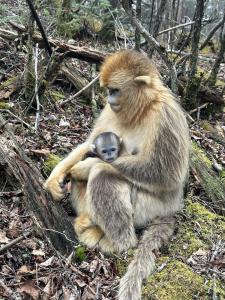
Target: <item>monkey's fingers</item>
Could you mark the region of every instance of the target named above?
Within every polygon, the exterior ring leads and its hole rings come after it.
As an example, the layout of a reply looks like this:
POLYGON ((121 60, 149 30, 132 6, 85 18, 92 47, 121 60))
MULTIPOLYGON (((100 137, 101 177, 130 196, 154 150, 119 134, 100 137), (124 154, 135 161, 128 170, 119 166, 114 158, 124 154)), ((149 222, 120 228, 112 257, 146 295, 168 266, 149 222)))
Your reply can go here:
POLYGON ((47 180, 44 184, 44 189, 45 189, 50 192, 52 196, 55 201, 59 201, 64 197, 65 193, 65 192, 64 188, 61 187, 59 182, 55 179, 50 179, 52 180, 47 180))

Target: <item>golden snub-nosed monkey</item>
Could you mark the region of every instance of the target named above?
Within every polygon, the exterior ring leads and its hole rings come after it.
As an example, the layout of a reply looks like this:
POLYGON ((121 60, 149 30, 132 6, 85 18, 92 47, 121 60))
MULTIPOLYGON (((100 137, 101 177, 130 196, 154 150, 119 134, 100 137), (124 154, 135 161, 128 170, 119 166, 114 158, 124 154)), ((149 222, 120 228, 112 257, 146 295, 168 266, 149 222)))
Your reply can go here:
POLYGON ((124 50, 107 57, 101 69, 100 80, 101 86, 108 88, 108 102, 97 121, 91 135, 84 144, 74 150, 62 161, 56 166, 45 185, 56 200, 63 196, 60 183, 68 173, 72 167, 81 171, 81 175, 87 178, 87 183, 80 188, 75 183, 72 188, 75 192, 73 199, 75 205, 84 201, 85 205, 79 207, 79 215, 75 222, 75 229, 80 240, 90 247, 98 246, 102 251, 109 252, 116 251, 120 252, 136 245, 137 239, 135 233, 135 228, 147 226, 140 242, 133 260, 121 280, 118 295, 119 300, 136 300, 141 298, 141 282, 153 271, 155 258, 153 251, 168 241, 173 232, 174 224, 173 214, 181 209, 183 202, 183 188, 188 171, 189 149, 189 139, 188 128, 184 113, 169 89, 164 86, 155 67, 145 55, 131 50, 124 50), (97 158, 89 158, 81 161, 96 137, 101 133, 109 130, 122 138, 126 153, 110 163, 105 162, 97 158))

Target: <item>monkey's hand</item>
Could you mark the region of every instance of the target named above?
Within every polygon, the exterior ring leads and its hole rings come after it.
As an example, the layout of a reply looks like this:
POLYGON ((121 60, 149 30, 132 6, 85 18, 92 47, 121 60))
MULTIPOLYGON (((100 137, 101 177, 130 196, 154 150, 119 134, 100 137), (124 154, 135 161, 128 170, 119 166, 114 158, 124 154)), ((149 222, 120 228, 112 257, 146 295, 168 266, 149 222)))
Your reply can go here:
POLYGON ((70 174, 73 179, 78 180, 88 180, 88 178, 90 171, 92 168, 92 167, 101 162, 102 162, 99 158, 93 157, 89 157, 84 160, 79 162, 72 167, 70 171, 70 174))
POLYGON ((59 163, 53 170, 51 174, 47 180, 44 185, 44 188, 49 191, 52 195, 54 200, 58 201, 58 200, 62 199, 66 191, 65 184, 65 179, 69 173, 70 169, 78 162, 82 160, 84 156, 89 150, 90 146, 88 142, 85 142, 72 151, 67 157, 60 162, 59 163))
POLYGON ((61 176, 59 179, 55 177, 49 177, 44 184, 44 189, 45 189, 52 193, 51 194, 53 198, 55 201, 59 201, 64 197, 66 190, 66 186, 64 182, 65 176, 61 176))

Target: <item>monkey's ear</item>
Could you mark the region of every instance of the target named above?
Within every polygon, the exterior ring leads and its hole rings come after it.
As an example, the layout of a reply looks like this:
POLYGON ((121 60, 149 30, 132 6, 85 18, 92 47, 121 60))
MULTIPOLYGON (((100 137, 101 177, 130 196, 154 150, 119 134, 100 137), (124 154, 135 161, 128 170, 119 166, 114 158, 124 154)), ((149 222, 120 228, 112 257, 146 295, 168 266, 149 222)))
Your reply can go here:
POLYGON ((134 79, 135 82, 145 83, 146 84, 150 84, 151 82, 151 78, 148 76, 142 75, 144 76, 139 76, 134 79))
POLYGON ((90 145, 90 150, 93 152, 97 151, 96 150, 96 146, 93 144, 90 145))

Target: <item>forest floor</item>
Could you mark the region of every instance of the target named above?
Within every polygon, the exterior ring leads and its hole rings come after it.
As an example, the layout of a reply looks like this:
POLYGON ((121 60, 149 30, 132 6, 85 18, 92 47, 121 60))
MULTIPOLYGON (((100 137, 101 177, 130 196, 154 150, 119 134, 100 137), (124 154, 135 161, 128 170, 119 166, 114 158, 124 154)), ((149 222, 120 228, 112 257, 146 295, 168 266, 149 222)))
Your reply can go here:
MULTIPOLYGON (((63 257, 52 248, 42 235, 33 230, 33 220, 32 216, 25 206, 22 190, 8 190, 5 178, 1 176, 0 181, 0 299, 66 299, 98 300, 115 299, 119 279, 124 272, 133 254, 132 250, 120 256, 115 255, 107 256, 96 250, 89 250, 78 243, 70 257, 63 257), (16 239, 20 239, 13 245, 9 244, 16 239)), ((143 289, 144 299, 174 300, 211 299, 225 299, 225 218, 216 212, 218 208, 210 201, 195 174, 191 174, 185 208, 177 217, 177 223, 176 230, 171 243, 157 254, 157 267, 155 273, 151 275, 143 289)), ((24 116, 23 106, 24 96, 21 92, 17 93, 17 85, 13 79, 23 71, 25 63, 25 55, 21 50, 21 45, 12 44, 0 39, 0 102, 13 104, 10 109, 11 113, 2 106, 0 109, 15 135, 18 142, 46 178, 51 168, 51 163, 56 158, 52 154, 63 157, 87 138, 93 123, 93 116, 91 106, 84 103, 86 99, 79 98, 75 104, 69 106, 64 110, 57 111, 53 102, 75 92, 74 88, 63 77, 59 77, 49 89, 46 102, 40 116, 38 133, 34 132, 27 124, 34 127, 36 115, 31 113, 24 116)), ((210 113, 202 109, 198 121, 195 113, 192 116, 194 121, 190 123, 190 132, 193 141, 204 149, 207 157, 215 171, 215 176, 221 177, 221 182, 225 183, 225 151, 224 146, 214 140, 212 136, 215 132, 220 135, 221 139, 225 139, 225 116, 224 108, 219 110, 212 109, 210 113)), ((82 62, 78 67, 85 73, 90 73, 88 64, 82 62)), ((67 207, 68 215, 63 217, 67 218, 73 215, 71 208, 66 205, 67 199, 61 204, 67 207)), ((199 67, 207 71, 211 68, 209 62, 203 62, 199 67)), ((223 63, 220 71, 219 80, 224 81, 225 67, 223 63)))

